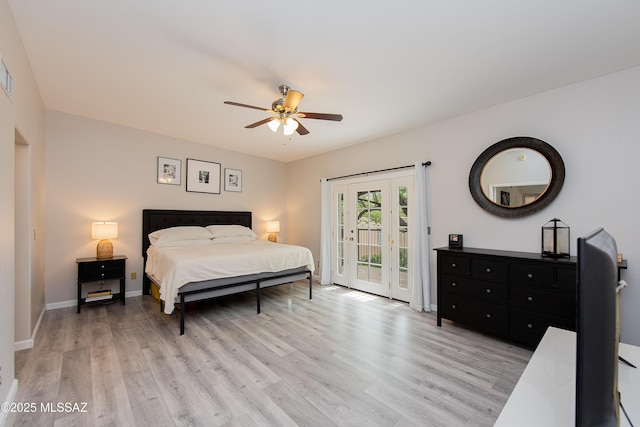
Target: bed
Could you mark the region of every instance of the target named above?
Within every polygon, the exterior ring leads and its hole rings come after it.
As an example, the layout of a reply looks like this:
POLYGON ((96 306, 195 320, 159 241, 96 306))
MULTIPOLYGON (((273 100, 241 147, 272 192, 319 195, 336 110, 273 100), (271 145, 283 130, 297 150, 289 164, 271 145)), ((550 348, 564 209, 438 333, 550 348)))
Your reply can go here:
POLYGON ((309 299, 312 299, 312 287, 313 259, 309 250, 298 246, 280 244, 257 240, 250 242, 236 241, 220 244, 211 244, 204 242, 201 248, 190 243, 185 249, 171 246, 163 249, 158 241, 152 246, 149 234, 164 236, 171 231, 207 228, 213 230, 252 229, 252 213, 244 211, 201 211, 144 209, 143 214, 142 241, 142 252, 144 260, 143 294, 150 294, 152 284, 158 288, 161 296, 160 307, 167 314, 172 313, 175 304, 180 304, 180 335, 184 334, 185 327, 186 303, 254 290, 256 294, 257 313, 260 313, 260 289, 305 279, 309 282, 309 299), (272 255, 271 251, 285 251, 280 256, 272 255), (257 260, 266 257, 263 266, 257 260), (239 270, 234 270, 235 266, 245 265, 239 270), (221 256, 223 261, 211 261, 221 256))

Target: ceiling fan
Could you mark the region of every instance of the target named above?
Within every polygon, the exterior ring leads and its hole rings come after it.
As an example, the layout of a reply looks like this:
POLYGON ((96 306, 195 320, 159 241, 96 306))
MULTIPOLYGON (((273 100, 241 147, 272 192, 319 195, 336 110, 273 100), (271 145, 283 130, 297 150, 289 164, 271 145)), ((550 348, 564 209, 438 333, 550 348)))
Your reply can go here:
POLYGON ((340 114, 317 113, 307 112, 298 112, 298 105, 304 96, 301 92, 292 89, 284 84, 279 87, 282 98, 275 100, 270 109, 234 102, 225 100, 225 104, 255 109, 264 111, 268 113, 275 113, 276 115, 248 125, 244 128, 254 128, 266 123, 272 131, 275 132, 282 123, 284 135, 292 135, 294 131, 301 135, 306 135, 310 133, 297 119, 304 118, 337 121, 341 121, 344 117, 340 114))

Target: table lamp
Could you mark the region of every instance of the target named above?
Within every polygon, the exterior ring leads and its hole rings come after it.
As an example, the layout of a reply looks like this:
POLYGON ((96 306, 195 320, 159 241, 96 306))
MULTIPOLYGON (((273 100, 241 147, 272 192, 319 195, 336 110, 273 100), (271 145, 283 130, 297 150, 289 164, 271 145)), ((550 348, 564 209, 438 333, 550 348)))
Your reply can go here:
POLYGON ((97 246, 97 254, 96 256, 98 259, 113 258, 113 245, 109 239, 118 238, 118 222, 92 222, 91 238, 100 240, 97 246))
POLYGON ((269 233, 268 240, 272 242, 277 242, 277 237, 275 233, 281 232, 280 231, 280 222, 278 221, 269 221, 268 223, 267 221, 266 231, 269 233))

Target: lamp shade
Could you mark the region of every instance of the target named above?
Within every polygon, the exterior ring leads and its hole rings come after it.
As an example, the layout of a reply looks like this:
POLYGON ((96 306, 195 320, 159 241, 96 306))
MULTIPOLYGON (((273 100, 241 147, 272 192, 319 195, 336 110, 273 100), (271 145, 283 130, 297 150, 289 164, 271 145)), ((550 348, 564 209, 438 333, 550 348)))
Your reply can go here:
POLYGON ((291 118, 287 118, 283 126, 283 134, 287 136, 292 135, 294 132, 298 127, 299 123, 295 120, 291 118))
POLYGON ((280 232, 280 222, 278 221, 268 221, 266 227, 266 231, 269 233, 275 233, 280 232))
POLYGON ((281 122, 279 118, 274 118, 274 119, 268 122, 267 125, 273 132, 276 132, 281 122))
POLYGON ((116 238, 118 237, 118 222, 92 222, 91 233, 91 238, 100 240, 116 238))

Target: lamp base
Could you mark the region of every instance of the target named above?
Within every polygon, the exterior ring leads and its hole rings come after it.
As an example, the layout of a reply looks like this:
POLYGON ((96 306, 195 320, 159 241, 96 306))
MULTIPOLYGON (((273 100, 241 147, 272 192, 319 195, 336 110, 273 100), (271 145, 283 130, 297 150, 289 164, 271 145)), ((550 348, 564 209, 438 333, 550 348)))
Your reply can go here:
POLYGON ((268 237, 268 241, 273 242, 277 242, 277 237, 275 233, 270 233, 268 237))
POLYGON ((112 258, 113 256, 113 246, 109 239, 103 239, 98 243, 97 248, 97 253, 96 257, 99 259, 112 258))

